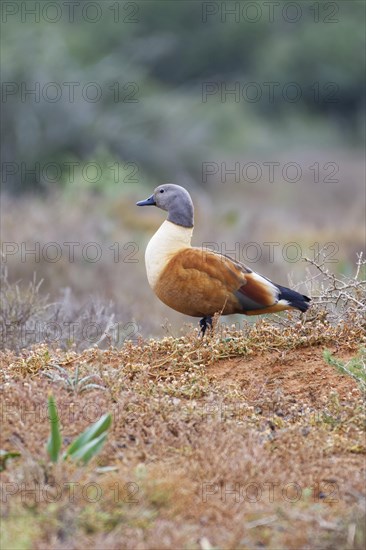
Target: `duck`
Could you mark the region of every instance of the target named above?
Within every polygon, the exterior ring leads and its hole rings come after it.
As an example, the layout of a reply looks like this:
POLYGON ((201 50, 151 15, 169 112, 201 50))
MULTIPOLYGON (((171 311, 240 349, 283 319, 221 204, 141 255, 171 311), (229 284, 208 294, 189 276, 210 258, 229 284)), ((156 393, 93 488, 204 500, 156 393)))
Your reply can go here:
POLYGON ((170 183, 157 186, 152 195, 145 200, 137 202, 137 206, 154 206, 167 212, 167 218, 148 242, 145 253, 145 261, 148 283, 157 297, 166 305, 174 310, 186 315, 201 318, 200 323, 202 337, 209 326, 212 330, 212 320, 215 314, 226 315, 236 314, 259 315, 295 309, 305 313, 310 305, 310 298, 286 287, 275 283, 266 277, 254 271, 242 263, 226 255, 216 251, 206 250, 191 245, 194 223, 194 207, 190 194, 184 187, 170 183))

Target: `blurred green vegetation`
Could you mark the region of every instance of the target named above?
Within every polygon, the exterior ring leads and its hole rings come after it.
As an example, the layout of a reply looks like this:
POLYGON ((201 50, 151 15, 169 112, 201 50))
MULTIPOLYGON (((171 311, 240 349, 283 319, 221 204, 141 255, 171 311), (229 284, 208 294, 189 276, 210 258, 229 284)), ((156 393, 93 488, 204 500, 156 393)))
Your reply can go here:
MULTIPOLYGON (((2 82, 14 87, 3 89, 2 162, 25 164, 28 168, 39 162, 41 166, 51 162, 63 167, 66 162, 97 162, 102 157, 110 163, 135 163, 139 169, 138 180, 150 184, 179 177, 186 182, 201 182, 201 162, 225 154, 243 154, 247 151, 272 151, 279 147, 290 149, 295 146, 359 148, 363 140, 364 54, 365 6, 363 2, 345 1, 331 3, 295 2, 301 9, 301 18, 292 24, 285 19, 296 17, 291 9, 284 12, 286 2, 275 3, 274 20, 270 22, 268 3, 257 2, 261 16, 253 23, 253 13, 243 11, 246 2, 195 2, 189 1, 99 2, 101 18, 93 24, 82 16, 82 9, 91 2, 80 0, 74 11, 74 22, 63 2, 60 21, 51 22, 56 12, 50 10, 35 23, 34 16, 8 15, 2 25, 2 82), (237 81, 241 88, 252 81, 260 86, 264 96, 257 102, 237 101, 230 95, 223 103, 219 92, 207 97, 207 101, 202 101, 202 88, 207 82, 232 89, 237 81), (301 100, 292 103, 282 96, 283 87, 294 81, 301 90, 301 100), (85 100, 81 93, 90 82, 96 83, 101 91, 101 98, 96 102, 85 100), (21 99, 21 86, 33 89, 39 82, 40 96, 37 102, 32 94, 21 99), (269 102, 266 82, 276 82, 274 103, 269 102), (47 85, 52 82, 59 84, 62 94, 58 101, 48 100, 57 92, 47 85), (222 16, 223 5, 227 10, 241 8, 237 15, 222 16), (75 101, 69 101, 70 82, 75 83, 75 101), (218 13, 206 14, 208 8, 218 13)), ((15 193, 29 189, 44 189, 65 184, 65 174, 48 178, 41 174, 22 174, 20 169, 3 177, 4 188, 15 193)), ((45 2, 11 2, 21 10, 21 4, 45 6, 45 2)), ((100 190, 109 184, 105 177, 96 187, 100 190)), ((90 98, 94 95, 93 88, 89 88, 90 98)), ((94 18, 94 11, 86 12, 94 18)))

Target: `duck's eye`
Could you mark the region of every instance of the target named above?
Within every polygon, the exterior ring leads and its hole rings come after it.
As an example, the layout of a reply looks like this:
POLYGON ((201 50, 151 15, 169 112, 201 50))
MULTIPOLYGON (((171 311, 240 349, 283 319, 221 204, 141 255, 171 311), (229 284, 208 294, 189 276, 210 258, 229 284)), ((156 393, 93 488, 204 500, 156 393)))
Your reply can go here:
POLYGON ((161 188, 160 193, 164 193, 164 189, 162 189, 161 188))

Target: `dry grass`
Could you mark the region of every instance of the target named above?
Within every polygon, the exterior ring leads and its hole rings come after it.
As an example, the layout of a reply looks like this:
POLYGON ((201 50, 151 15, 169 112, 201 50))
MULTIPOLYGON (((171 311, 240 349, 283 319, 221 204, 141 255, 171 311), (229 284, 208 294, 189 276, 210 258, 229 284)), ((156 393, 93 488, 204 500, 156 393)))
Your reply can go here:
POLYGON ((364 411, 362 395, 356 381, 324 362, 322 355, 324 346, 343 359, 353 357, 366 338, 361 326, 332 325, 325 319, 291 322, 286 326, 277 326, 265 319, 248 328, 245 333, 223 327, 203 341, 193 329, 185 337, 127 342, 121 349, 73 351, 66 352, 41 345, 18 354, 8 351, 1 356, 3 430, 1 448, 20 451, 21 457, 8 460, 6 470, 1 474, 3 486, 3 539, 5 548, 67 549, 72 548, 225 548, 364 548, 364 411), (46 403, 48 391, 55 393, 66 443, 108 410, 114 415, 111 433, 99 457, 84 469, 69 462, 54 466, 48 462, 45 447, 49 430, 46 403), (80 376, 95 375, 103 387, 76 394, 43 374, 51 372, 56 363, 72 375, 78 365, 80 376))
POLYGON ((133 322, 127 322, 122 318, 118 323, 115 319, 115 309, 111 302, 104 302, 96 298, 90 298, 85 304, 80 304, 72 294, 69 288, 64 289, 60 300, 52 303, 47 295, 42 294, 42 280, 37 282, 35 274, 32 281, 26 286, 22 281, 10 283, 8 279, 8 267, 2 263, 0 270, 1 303, 0 310, 0 346, 4 349, 10 349, 19 350, 35 344, 46 342, 66 349, 74 347, 80 350, 96 345, 101 347, 110 345, 112 338, 114 345, 122 344, 129 335, 134 336, 138 335, 138 325, 133 322))
POLYGON ((337 275, 332 272, 326 265, 324 259, 324 250, 320 250, 315 259, 305 258, 305 261, 314 268, 313 273, 308 269, 308 277, 306 281, 306 285, 313 300, 317 307, 317 311, 322 310, 326 312, 326 316, 331 323, 345 322, 349 320, 352 325, 357 318, 356 324, 361 323, 365 328, 366 294, 366 261, 361 250, 357 255, 356 268, 353 276, 337 275))

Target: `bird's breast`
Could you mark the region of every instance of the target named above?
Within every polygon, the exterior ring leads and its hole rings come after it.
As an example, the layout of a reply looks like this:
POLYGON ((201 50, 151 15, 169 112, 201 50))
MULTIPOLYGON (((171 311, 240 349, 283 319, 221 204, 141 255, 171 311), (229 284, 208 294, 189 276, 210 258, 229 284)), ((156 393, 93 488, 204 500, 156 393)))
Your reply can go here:
POLYGON ((170 261, 178 251, 191 247, 191 241, 193 228, 186 228, 172 223, 166 220, 160 227, 148 243, 145 254, 145 260, 147 276, 149 284, 154 291, 161 275, 170 261))

